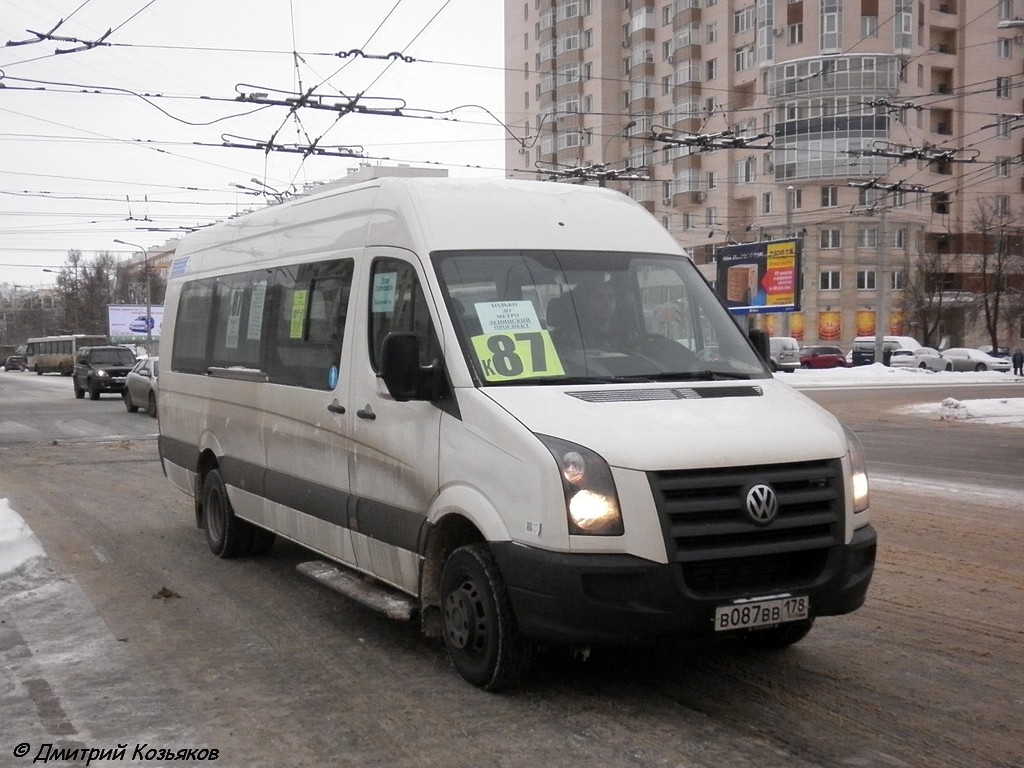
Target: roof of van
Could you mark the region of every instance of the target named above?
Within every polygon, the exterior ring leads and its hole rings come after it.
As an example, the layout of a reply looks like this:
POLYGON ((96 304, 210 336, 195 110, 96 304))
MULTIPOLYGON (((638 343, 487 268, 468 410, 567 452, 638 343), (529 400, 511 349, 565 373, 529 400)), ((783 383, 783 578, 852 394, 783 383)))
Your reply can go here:
MULTIPOLYGON (((294 234, 306 226, 301 247, 307 253, 337 253, 340 248, 368 245, 399 245, 423 254, 437 250, 499 249, 616 250, 682 254, 680 246, 647 210, 622 193, 611 189, 547 182, 478 178, 409 178, 385 177, 300 197, 202 229, 185 237, 177 249, 175 263, 183 256, 198 257, 205 251, 231 242, 231 253, 211 258, 211 262, 258 263, 269 251, 265 248, 245 248, 243 240, 288 233, 286 246, 297 247, 294 234)), ((186 271, 216 269, 217 263, 191 264, 186 271)))

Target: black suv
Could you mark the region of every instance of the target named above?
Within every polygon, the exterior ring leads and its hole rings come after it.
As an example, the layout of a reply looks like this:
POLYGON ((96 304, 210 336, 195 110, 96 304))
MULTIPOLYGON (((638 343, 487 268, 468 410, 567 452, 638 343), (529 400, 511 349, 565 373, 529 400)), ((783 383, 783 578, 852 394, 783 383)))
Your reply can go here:
POLYGON ((136 358, 129 348, 118 346, 93 346, 81 348, 78 352, 72 374, 75 397, 81 399, 88 390, 91 400, 98 400, 102 392, 122 393, 126 385, 126 376, 136 362, 136 358))

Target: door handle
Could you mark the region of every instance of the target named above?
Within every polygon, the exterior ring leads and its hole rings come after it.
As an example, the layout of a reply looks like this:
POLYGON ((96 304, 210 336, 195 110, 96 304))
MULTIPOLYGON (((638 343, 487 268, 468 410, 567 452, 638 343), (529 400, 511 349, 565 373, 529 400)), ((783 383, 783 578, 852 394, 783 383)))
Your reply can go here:
POLYGON ((335 399, 327 406, 327 410, 333 413, 338 414, 344 414, 346 411, 345 407, 343 406, 335 399))
POLYGON ((371 421, 376 419, 376 415, 373 411, 371 406, 368 403, 364 408, 357 411, 356 414, 359 418, 369 420, 371 421))

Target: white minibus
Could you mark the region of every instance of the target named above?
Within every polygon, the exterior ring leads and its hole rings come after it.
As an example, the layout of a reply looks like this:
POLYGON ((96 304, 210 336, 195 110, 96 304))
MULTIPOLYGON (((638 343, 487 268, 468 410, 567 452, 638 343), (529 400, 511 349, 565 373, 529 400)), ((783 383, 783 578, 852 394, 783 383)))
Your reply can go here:
POLYGON ((784 647, 804 638, 816 618, 847 613, 862 605, 872 573, 876 547, 864 460, 855 437, 829 413, 775 378, 690 259, 642 205, 611 189, 528 181, 391 177, 332 188, 218 224, 184 237, 170 267, 163 330, 159 447, 166 477, 194 499, 195 519, 216 556, 231 557, 264 553, 279 536, 317 553, 300 571, 397 618, 417 619, 427 636, 442 637, 453 665, 466 680, 490 691, 514 685, 527 669, 532 653, 543 644, 592 646, 662 637, 740 637, 762 647, 784 647))

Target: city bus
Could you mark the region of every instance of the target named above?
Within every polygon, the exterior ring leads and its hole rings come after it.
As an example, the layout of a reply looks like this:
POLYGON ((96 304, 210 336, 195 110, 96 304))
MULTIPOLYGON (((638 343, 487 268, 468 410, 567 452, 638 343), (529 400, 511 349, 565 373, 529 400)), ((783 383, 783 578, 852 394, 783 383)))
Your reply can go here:
POLYGON ((81 347, 107 345, 106 336, 96 335, 72 334, 32 338, 28 339, 26 353, 29 369, 40 375, 49 372, 56 372, 66 376, 71 375, 76 354, 81 347))

